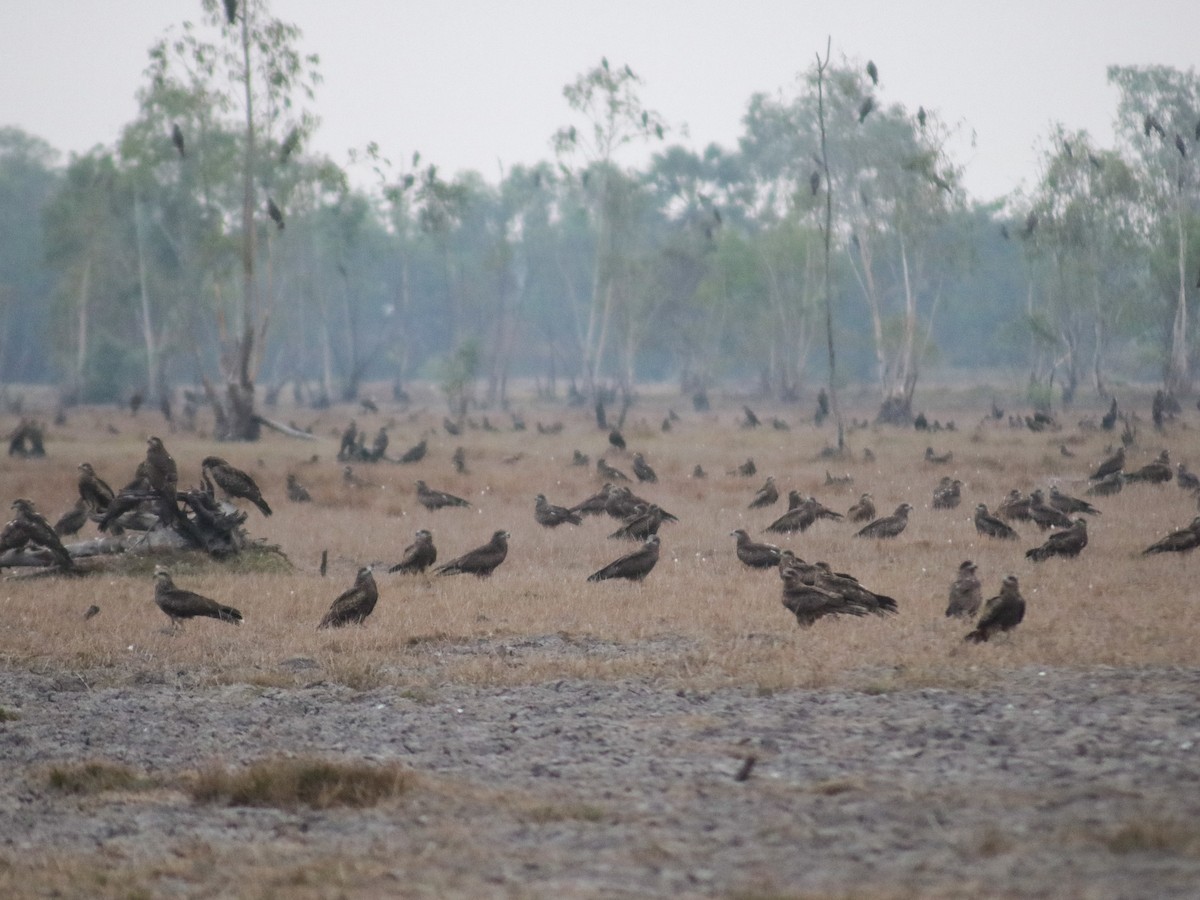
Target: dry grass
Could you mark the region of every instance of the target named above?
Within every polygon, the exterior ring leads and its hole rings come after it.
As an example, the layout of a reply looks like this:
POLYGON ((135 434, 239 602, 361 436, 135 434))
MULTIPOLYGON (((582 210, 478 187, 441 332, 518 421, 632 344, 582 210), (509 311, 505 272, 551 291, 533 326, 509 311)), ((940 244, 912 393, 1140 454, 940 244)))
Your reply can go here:
POLYGON ((116 791, 132 791, 149 790, 159 786, 157 781, 138 774, 127 766, 102 760, 54 765, 46 772, 45 781, 50 788, 61 793, 77 795, 90 795, 116 791))
POLYGON ((323 759, 282 757, 262 761, 233 771, 217 766, 199 772, 187 787, 194 802, 221 805, 294 809, 300 807, 323 809, 338 807, 365 808, 402 796, 410 790, 416 780, 412 772, 396 764, 378 765, 356 762, 341 762, 323 759))
MULTIPOLYGON (((154 680, 289 686, 323 678, 363 689, 392 683, 419 694, 445 682, 500 685, 568 678, 652 677, 695 686, 747 685, 765 692, 840 684, 876 693, 930 685, 972 686, 1017 667, 1191 664, 1194 659, 1192 558, 1141 557, 1140 549, 1193 517, 1197 502, 1174 485, 1136 486, 1097 502, 1104 514, 1091 523, 1091 544, 1079 559, 1032 564, 1022 554, 1044 537, 1026 524, 1019 544, 979 539, 969 518, 977 501, 995 506, 1009 489, 1059 484, 1069 493, 1083 494, 1087 473, 1114 437, 1071 427, 1046 435, 976 423, 985 405, 927 410, 929 418, 957 418, 959 430, 934 434, 870 428, 850 432, 850 460, 820 458, 834 432, 798 424, 799 410, 761 405, 757 412, 792 420, 792 431, 739 429, 740 402, 700 416, 675 397, 634 406, 625 431, 631 450, 642 450, 661 479, 637 490, 681 517, 661 530, 664 557, 644 584, 586 583, 586 575, 631 547, 606 538, 616 523, 593 518, 578 528, 543 529, 532 520, 533 495, 543 491, 553 503, 572 504, 600 487, 593 470, 569 466, 573 448, 629 469, 629 457, 612 450, 586 411, 526 404, 527 432, 444 434, 437 402, 416 413, 365 415, 353 408, 275 413, 313 428, 320 440, 305 443, 270 434, 257 445, 222 447, 221 453, 256 476, 277 513, 268 520, 250 509, 249 532, 286 553, 292 565, 174 563, 177 584, 242 608, 242 628, 203 619, 170 636, 152 600, 151 559, 135 570, 76 579, 11 577, 0 584, 0 663, 39 671, 78 674, 88 685, 154 680), (777 541, 809 560, 823 559, 899 600, 901 613, 892 619, 828 620, 801 631, 781 605, 776 575, 746 570, 735 558, 730 530, 743 526, 756 536, 784 507, 751 512, 745 506, 767 474, 842 511, 869 490, 882 514, 904 500, 916 506, 909 528, 894 542, 853 540, 851 525, 827 522, 777 541), (976 560, 987 591, 995 593, 1004 574, 1017 574, 1030 607, 1016 633, 980 647, 963 644, 964 624, 943 618, 947 587, 965 557, 976 560), (432 529, 443 560, 483 543, 497 527, 512 531, 510 555, 493 578, 394 576, 385 571, 420 527, 432 529), (336 433, 352 416, 370 432, 388 423, 395 453, 427 436, 431 452, 418 465, 357 465, 355 471, 378 486, 363 490, 343 486, 336 433), (363 563, 376 563, 381 600, 366 626, 317 633, 314 625, 363 563), (428 513, 416 504, 412 484, 418 478, 469 499, 475 508, 428 513), (963 480, 963 505, 953 512, 930 509, 931 489, 943 473, 963 480), (282 492, 286 472, 295 472, 314 494, 313 505, 290 504, 282 492), (929 466, 921 457, 927 444, 955 454, 950 466, 929 466), (455 474, 449 457, 459 444, 467 448, 469 474, 455 474), (749 456, 759 468, 753 479, 725 473, 749 456), (684 414, 669 434, 657 427, 671 404, 684 414), (825 471, 854 476, 850 487, 826 487, 825 471), (565 422, 560 435, 539 435, 534 423, 565 422), (329 577, 316 574, 323 549, 329 551, 329 577), (710 474, 704 481, 689 477, 697 462, 710 474), (93 603, 102 613, 85 622, 82 612, 93 603), (1075 459, 1060 456, 1063 442, 1074 448, 1075 459), (861 462, 867 446, 878 461, 861 462)), ((199 460, 215 448, 203 435, 170 434, 156 417, 84 408, 63 428, 50 428, 46 461, 0 460, 5 499, 28 495, 52 518, 73 502, 76 464, 86 458, 113 484, 125 482, 143 453, 145 434, 162 432, 186 484, 197 480, 199 460)), ((1158 436, 1144 426, 1131 466, 1169 447, 1173 459, 1200 464, 1200 434, 1187 423, 1158 436)))

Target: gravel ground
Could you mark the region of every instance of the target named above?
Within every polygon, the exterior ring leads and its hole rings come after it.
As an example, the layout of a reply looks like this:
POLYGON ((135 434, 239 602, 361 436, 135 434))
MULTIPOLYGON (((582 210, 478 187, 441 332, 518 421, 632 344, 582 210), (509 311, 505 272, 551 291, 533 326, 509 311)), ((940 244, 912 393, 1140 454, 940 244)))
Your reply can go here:
POLYGON ((120 872, 150 896, 450 895, 551 896, 897 896, 1196 897, 1200 882, 1200 669, 1015 672, 980 690, 922 689, 875 694, 833 689, 757 693, 747 690, 681 691, 648 681, 576 681, 503 688, 449 686, 416 692, 396 686, 362 692, 323 682, 314 662, 293 659, 287 665, 313 675, 303 688, 148 682, 91 690, 78 678, 0 669, 0 706, 15 717, 0 723, 0 891, 34 895, 64 850, 73 859, 69 895, 84 871, 120 872), (401 763, 421 774, 413 795, 366 810, 252 809, 201 805, 177 788, 71 797, 48 788, 49 765, 98 758, 167 779, 216 762, 231 766, 285 753, 401 763))

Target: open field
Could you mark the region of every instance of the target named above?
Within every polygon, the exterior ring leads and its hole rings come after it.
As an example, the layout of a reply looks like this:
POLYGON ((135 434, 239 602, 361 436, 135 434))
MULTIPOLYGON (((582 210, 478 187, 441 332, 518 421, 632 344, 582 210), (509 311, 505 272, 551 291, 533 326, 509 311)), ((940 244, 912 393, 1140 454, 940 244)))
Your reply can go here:
MULTIPOLYGON (((1090 543, 1078 559, 1030 563, 1022 554, 1045 536, 1026 522, 1016 543, 979 538, 970 520, 975 504, 1054 483, 1075 496, 1118 433, 1076 427, 1092 410, 1063 414, 1064 429, 1040 434, 982 420, 988 399, 926 408, 955 431, 852 429, 849 459, 821 459, 835 431, 803 424, 800 409, 754 404, 765 427, 739 429, 740 402, 695 414, 685 398, 650 399, 632 407, 623 433, 657 470, 660 482, 634 488, 681 518, 662 527, 663 558, 644 584, 586 583, 587 574, 636 545, 606 539, 618 524, 606 516, 548 531, 532 520, 534 494, 570 506, 601 486, 594 469, 569 465, 575 448, 630 472, 629 455, 611 449, 588 409, 527 403, 523 433, 500 410, 487 413, 500 432, 441 430, 442 407, 431 394, 408 408, 273 411, 316 433, 313 443, 270 434, 258 445, 218 445, 199 434, 171 433, 157 414, 83 408, 48 433, 47 460, 0 460, 3 500, 26 495, 52 520, 75 500, 75 466, 86 459, 115 487, 129 479, 150 433, 162 435, 188 485, 213 451, 253 474, 276 512, 269 520, 250 507, 249 534, 281 548, 292 568, 172 560, 176 583, 242 609, 243 627, 199 619, 172 636, 153 602, 152 563, 75 579, 14 576, 0 582, 0 754, 11 776, 0 790, 0 888, 6 895, 177 896, 503 895, 522 896, 1190 896, 1200 876, 1195 558, 1139 551, 1196 516, 1197 498, 1174 485, 1128 485, 1089 522, 1090 543), (770 536, 808 560, 825 560, 900 603, 895 618, 827 619, 801 630, 781 604, 777 574, 747 570, 734 556, 733 528, 760 531, 787 507, 745 508, 767 475, 842 512, 869 490, 881 515, 908 501, 916 510, 895 541, 856 541, 847 522, 820 522, 804 534, 770 536), (364 801, 313 803, 287 785, 256 806, 196 787, 259 763, 278 770, 286 756, 384 768, 388 789, 371 787, 364 801), (1007 573, 1018 575, 1029 613, 1015 633, 977 647, 961 641, 969 625, 943 617, 948 586, 965 558, 976 560, 987 598, 1007 573), (442 561, 482 543, 499 527, 511 531, 509 557, 490 580, 386 574, 421 527, 432 529, 442 561), (369 435, 389 424, 392 456, 427 436, 430 452, 416 465, 354 464, 371 488, 345 486, 336 435, 353 416, 369 435), (364 627, 317 632, 315 623, 366 563, 375 563, 381 601, 364 627), (468 499, 474 508, 425 512, 413 495, 415 478, 468 499), (931 510, 932 488, 943 474, 963 480, 959 509, 931 510), (291 471, 313 492, 314 504, 289 504, 282 485, 291 471), (922 460, 927 445, 954 456, 946 466, 922 460), (469 473, 456 474, 449 456, 464 446, 469 473), (752 478, 728 473, 750 457, 758 469, 752 478), (851 486, 826 486, 826 472, 854 477, 851 486), (659 427, 670 405, 681 415, 668 433, 659 427), (535 425, 558 421, 561 434, 539 434, 535 425), (790 421, 790 431, 771 429, 770 415, 790 421)), ((1120 398, 1143 415, 1127 469, 1169 452, 1200 468, 1200 415, 1191 407, 1161 435, 1150 427, 1148 398, 1120 398)))

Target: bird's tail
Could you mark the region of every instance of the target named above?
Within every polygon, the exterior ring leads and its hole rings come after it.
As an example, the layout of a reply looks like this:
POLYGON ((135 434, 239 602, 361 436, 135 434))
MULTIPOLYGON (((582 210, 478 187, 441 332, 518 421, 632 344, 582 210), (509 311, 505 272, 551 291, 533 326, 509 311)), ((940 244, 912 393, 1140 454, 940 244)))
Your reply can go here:
POLYGON ((964 639, 976 643, 982 643, 987 641, 989 637, 989 633, 981 628, 976 628, 967 634, 964 639))
POLYGON ((272 515, 272 511, 265 499, 260 498, 253 501, 263 514, 268 517, 272 515))
POLYGON ((243 615, 239 610, 233 607, 224 605, 218 605, 218 618, 222 621, 229 622, 235 624, 240 624, 243 620, 243 615))

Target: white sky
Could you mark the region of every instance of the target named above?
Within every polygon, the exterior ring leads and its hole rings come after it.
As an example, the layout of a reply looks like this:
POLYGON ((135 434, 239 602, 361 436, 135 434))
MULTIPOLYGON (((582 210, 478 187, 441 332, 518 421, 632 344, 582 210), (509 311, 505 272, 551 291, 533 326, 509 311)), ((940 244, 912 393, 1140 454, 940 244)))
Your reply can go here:
MULTIPOLYGON (((628 63, 644 80, 643 100, 674 126, 686 124, 691 136, 672 138, 697 150, 712 142, 734 148, 751 93, 791 91, 796 79, 832 35, 834 55, 879 65, 883 100, 938 110, 945 120, 963 124, 958 160, 966 165, 966 186, 977 199, 990 199, 1036 181, 1036 160, 1052 122, 1088 130, 1101 144, 1109 142, 1116 97, 1105 81, 1109 63, 1194 67, 1200 44, 1200 0, 735 0, 273 0, 274 14, 303 28, 303 49, 320 54, 323 79, 314 110, 323 120, 314 147, 345 163, 347 149, 375 141, 397 163, 416 150, 446 173, 472 168, 494 183, 501 166, 551 159, 550 135, 570 118, 561 87, 606 56, 615 67, 628 63)), ((142 82, 147 48, 170 25, 199 16, 200 0, 0 0, 0 125, 17 125, 68 152, 111 143, 137 110, 133 95, 142 82)))

